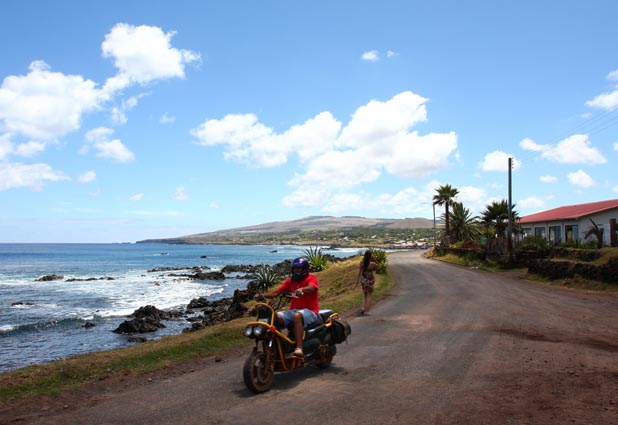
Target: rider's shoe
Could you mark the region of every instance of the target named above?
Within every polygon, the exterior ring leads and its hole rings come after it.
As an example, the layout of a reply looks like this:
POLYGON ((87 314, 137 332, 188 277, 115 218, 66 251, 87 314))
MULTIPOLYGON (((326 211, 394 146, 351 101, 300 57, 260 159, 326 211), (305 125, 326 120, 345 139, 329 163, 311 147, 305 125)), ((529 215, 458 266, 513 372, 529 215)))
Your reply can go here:
POLYGON ((303 350, 300 348, 296 348, 293 353, 294 356, 299 357, 303 357, 303 350))

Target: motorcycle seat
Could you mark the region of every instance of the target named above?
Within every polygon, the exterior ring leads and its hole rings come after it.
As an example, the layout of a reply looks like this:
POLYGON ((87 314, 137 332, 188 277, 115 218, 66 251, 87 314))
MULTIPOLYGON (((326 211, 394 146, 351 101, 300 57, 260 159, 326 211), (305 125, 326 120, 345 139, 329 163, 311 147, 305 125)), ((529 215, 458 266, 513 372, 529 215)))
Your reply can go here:
POLYGON ((319 315, 322 320, 323 324, 324 323, 328 322, 329 317, 334 313, 334 311, 330 309, 321 309, 323 310, 319 310, 319 315))

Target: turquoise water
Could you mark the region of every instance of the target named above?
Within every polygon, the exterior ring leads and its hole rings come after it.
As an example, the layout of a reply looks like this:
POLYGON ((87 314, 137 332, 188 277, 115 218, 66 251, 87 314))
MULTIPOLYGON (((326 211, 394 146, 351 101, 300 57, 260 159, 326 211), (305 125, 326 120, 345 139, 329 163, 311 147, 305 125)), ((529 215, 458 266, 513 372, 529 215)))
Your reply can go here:
MULTIPOLYGON (((131 345, 126 336, 111 332, 134 311, 143 305, 153 305, 160 309, 185 308, 190 300, 201 296, 213 300, 231 296, 235 289, 244 289, 248 281, 238 275, 230 274, 222 281, 201 281, 177 277, 169 274, 193 273, 190 269, 196 266, 219 270, 226 265, 241 265, 274 264, 303 255, 306 247, 294 246, 175 245, 153 244, 0 244, 0 371, 10 370, 35 363, 43 363, 79 354, 131 345), (34 280, 45 275, 62 275, 64 279, 40 282, 34 280), (187 270, 155 272, 150 270, 167 267, 187 270), (84 328, 86 320, 97 326, 84 328)), ((190 326, 185 319, 165 322, 166 328, 145 336, 152 338, 178 333, 190 326)), ((342 257, 358 254, 359 249, 323 251, 342 257)))

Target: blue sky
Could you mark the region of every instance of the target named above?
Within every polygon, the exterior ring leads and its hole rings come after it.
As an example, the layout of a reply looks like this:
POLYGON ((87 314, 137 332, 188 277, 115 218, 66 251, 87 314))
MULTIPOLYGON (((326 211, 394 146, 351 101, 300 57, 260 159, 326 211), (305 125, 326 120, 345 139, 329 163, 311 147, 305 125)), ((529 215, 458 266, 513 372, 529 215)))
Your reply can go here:
POLYGON ((185 235, 316 215, 353 215, 385 218, 432 217, 431 199, 440 184, 450 184, 460 191, 458 199, 476 215, 491 201, 508 198, 507 157, 514 158, 512 199, 520 216, 564 205, 618 198, 618 55, 618 2, 612 1, 326 1, 108 1, 104 2, 4 0, 0 23, 0 242, 123 242, 185 235))

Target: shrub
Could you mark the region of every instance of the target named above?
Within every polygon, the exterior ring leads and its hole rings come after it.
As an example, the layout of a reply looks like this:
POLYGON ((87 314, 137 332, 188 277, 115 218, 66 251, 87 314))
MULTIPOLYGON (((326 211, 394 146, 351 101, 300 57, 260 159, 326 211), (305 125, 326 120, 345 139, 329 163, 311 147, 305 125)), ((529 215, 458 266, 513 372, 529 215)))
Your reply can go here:
POLYGON ((279 274, 274 268, 264 264, 259 264, 261 265, 256 266, 255 274, 256 278, 251 285, 251 289, 257 292, 265 292, 272 286, 279 282, 280 278, 279 274))
POLYGON ((516 249, 520 251, 549 251, 550 247, 546 239, 542 237, 534 236, 527 236, 521 241, 516 245, 516 249))
POLYGON ((371 251, 374 259, 377 263, 378 265, 376 272, 381 274, 386 273, 387 265, 387 256, 385 251, 384 250, 376 249, 372 249, 371 251))
POLYGON ((325 270, 328 262, 326 256, 322 252, 321 248, 312 246, 304 251, 310 265, 310 272, 317 272, 325 270))

